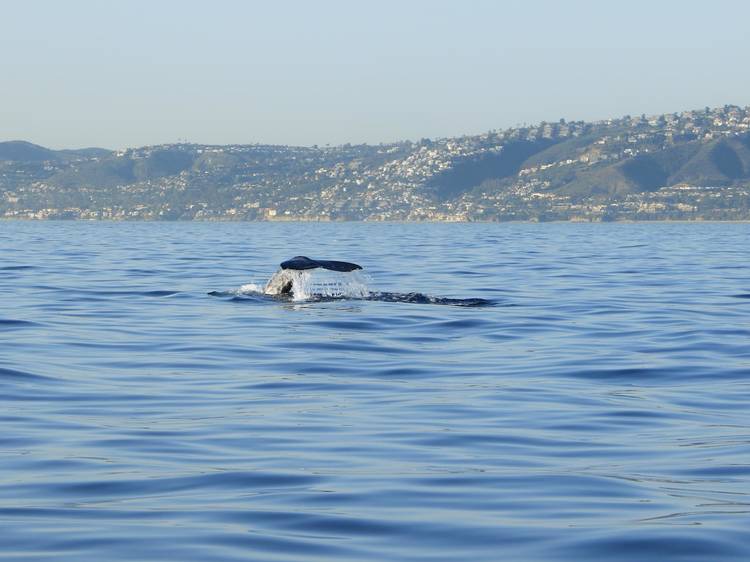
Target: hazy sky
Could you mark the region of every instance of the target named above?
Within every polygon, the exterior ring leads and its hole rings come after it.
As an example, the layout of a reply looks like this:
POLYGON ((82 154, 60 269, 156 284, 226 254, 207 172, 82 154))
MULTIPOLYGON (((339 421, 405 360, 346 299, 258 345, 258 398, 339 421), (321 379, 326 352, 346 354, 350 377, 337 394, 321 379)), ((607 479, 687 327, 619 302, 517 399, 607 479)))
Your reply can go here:
POLYGON ((119 2, 104 0, 0 0, 0 140, 23 139, 55 148, 93 146, 116 148, 165 142, 319 144, 376 142, 477 133, 525 122, 565 119, 595 119, 628 114, 647 114, 728 104, 750 105, 750 1, 622 1, 428 1, 408 0, 332 1, 130 0, 119 2))

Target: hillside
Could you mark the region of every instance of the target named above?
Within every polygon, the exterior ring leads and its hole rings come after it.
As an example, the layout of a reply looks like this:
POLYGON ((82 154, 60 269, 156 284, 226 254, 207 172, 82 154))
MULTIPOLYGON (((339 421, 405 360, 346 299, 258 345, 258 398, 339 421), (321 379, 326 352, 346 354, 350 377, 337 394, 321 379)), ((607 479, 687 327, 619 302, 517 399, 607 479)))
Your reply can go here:
POLYGON ((0 161, 32 162, 49 161, 54 161, 59 160, 59 156, 55 151, 24 141, 8 141, 4 142, 0 142, 0 161))
POLYGON ((625 117, 596 122, 552 122, 469 136, 380 145, 349 145, 334 147, 176 144, 137 148, 114 152, 102 149, 52 150, 22 141, 0 142, 0 214, 11 217, 263 220, 295 219, 310 220, 608 220, 642 218, 750 218, 746 194, 750 183, 750 108, 726 107, 653 116, 625 117))

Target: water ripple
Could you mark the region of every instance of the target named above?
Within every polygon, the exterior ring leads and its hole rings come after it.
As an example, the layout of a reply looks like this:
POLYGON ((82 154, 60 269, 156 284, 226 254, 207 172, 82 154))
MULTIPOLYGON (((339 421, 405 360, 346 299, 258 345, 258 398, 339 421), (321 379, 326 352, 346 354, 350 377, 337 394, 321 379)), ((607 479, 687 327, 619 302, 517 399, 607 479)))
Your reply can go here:
POLYGON ((4 302, 0 328, 0 456, 0 558, 64 561, 307 561, 604 560, 743 560, 750 557, 750 417, 747 406, 750 395, 748 224, 515 225, 391 224, 30 223, 5 221, 11 243, 0 248, 4 302), (280 261, 298 254, 337 256, 361 263, 372 276, 372 298, 287 301, 215 288, 262 285, 280 261))

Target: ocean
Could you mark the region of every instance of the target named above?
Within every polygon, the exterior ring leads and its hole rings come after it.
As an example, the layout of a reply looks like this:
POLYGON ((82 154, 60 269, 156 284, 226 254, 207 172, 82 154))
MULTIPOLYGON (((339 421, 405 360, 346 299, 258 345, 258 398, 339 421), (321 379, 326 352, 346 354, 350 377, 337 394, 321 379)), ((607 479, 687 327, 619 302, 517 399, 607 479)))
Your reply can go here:
POLYGON ((750 558, 750 223, 568 224, 197 223, 4 222, 0 222, 0 553, 0 560, 99 561, 602 561, 736 561, 750 558), (273 299, 239 290, 264 283, 285 259, 300 255, 362 264, 371 298, 273 299))

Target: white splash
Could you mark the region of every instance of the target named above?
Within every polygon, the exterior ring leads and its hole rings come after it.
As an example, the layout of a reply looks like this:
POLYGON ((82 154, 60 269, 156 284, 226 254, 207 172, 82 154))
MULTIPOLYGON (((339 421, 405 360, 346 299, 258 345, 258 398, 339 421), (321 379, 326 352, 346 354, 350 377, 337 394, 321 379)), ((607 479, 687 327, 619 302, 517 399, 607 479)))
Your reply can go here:
POLYGON ((249 283, 241 286, 233 292, 239 295, 246 294, 262 294, 264 289, 263 285, 253 283, 249 283))
MULTIPOLYGON (((300 271, 294 270, 285 270, 285 278, 292 281, 292 297, 294 301, 306 301, 318 298, 368 298, 372 293, 369 287, 372 283, 370 276, 360 270, 349 272, 336 272, 320 268, 300 271)), ((236 295, 276 295, 272 292, 266 292, 267 284, 248 283, 227 292, 236 295)))
POLYGON ((369 276, 360 270, 349 272, 336 272, 323 269, 314 269, 294 272, 292 289, 294 301, 303 301, 321 297, 328 298, 366 298, 371 294, 368 286, 369 276))

